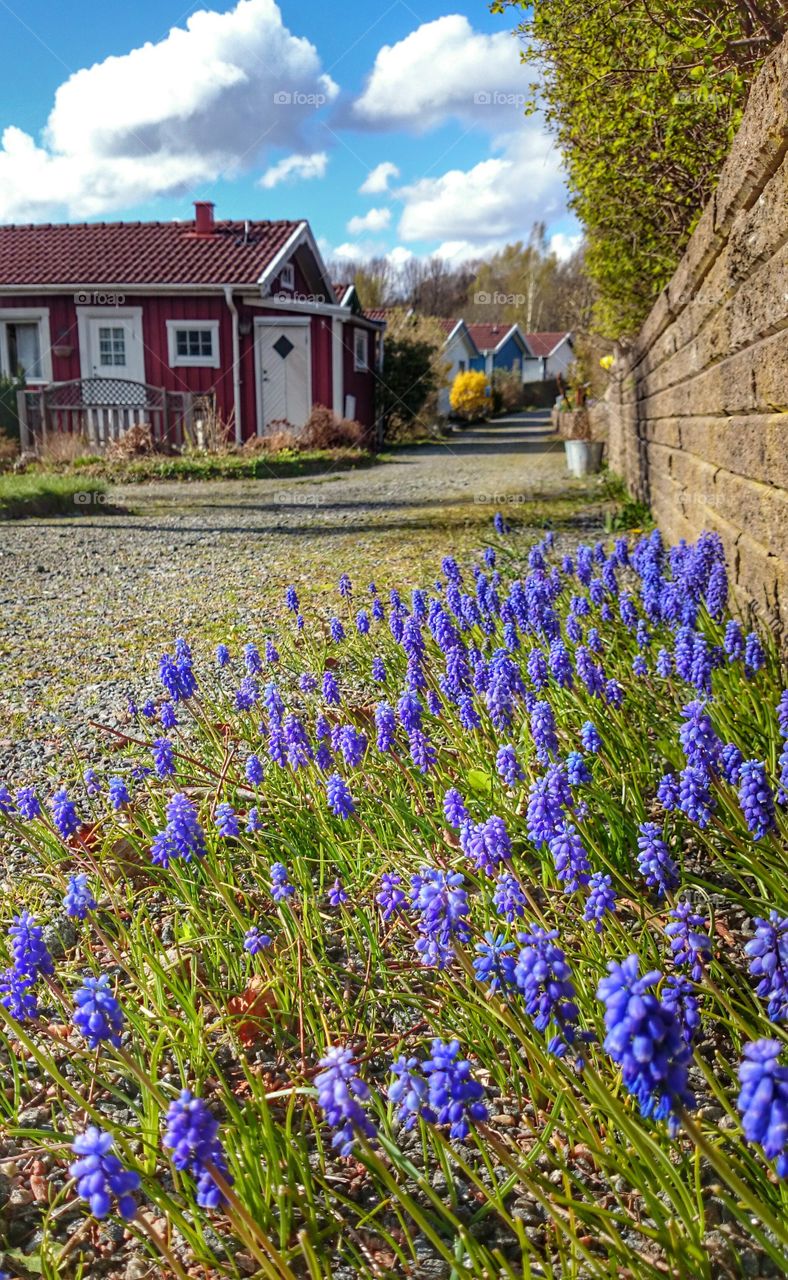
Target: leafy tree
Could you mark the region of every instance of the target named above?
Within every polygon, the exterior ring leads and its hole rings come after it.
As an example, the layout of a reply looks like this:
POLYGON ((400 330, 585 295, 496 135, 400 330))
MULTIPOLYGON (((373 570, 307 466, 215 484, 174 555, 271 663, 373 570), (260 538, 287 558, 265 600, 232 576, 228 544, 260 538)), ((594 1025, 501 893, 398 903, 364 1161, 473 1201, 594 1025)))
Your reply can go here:
POLYGON ((547 249, 544 223, 536 223, 528 243, 518 242, 506 246, 489 260, 480 264, 469 288, 465 307, 459 311, 466 319, 502 323, 519 323, 524 331, 579 329, 588 326, 594 290, 584 268, 584 252, 581 248, 564 263, 547 249))
POLYGON ((414 314, 410 309, 398 308, 391 313, 387 323, 384 364, 379 385, 380 408, 384 423, 384 434, 387 439, 400 437, 418 425, 429 428, 437 417, 437 391, 445 384, 449 367, 442 353, 445 334, 437 319, 414 314))
POLYGON ((399 288, 403 301, 423 314, 447 318, 462 314, 469 286, 474 276, 475 265, 470 263, 455 266, 438 256, 433 256, 428 259, 412 258, 403 264, 399 276, 399 288))
POLYGON ((331 262, 326 265, 332 281, 349 282, 355 284, 361 305, 364 309, 388 307, 394 303, 397 293, 396 274, 390 262, 383 256, 363 262, 345 259, 331 262))
POLYGON ((749 85, 767 53, 784 37, 788 24, 784 0, 590 0, 586 5, 567 0, 493 0, 493 13, 513 9, 527 11, 517 30, 525 40, 524 60, 538 68, 540 82, 532 86, 532 110, 542 105, 564 155, 573 205, 587 231, 586 266, 598 289, 595 321, 603 333, 615 337, 636 330, 670 277, 712 189, 742 115, 749 85))

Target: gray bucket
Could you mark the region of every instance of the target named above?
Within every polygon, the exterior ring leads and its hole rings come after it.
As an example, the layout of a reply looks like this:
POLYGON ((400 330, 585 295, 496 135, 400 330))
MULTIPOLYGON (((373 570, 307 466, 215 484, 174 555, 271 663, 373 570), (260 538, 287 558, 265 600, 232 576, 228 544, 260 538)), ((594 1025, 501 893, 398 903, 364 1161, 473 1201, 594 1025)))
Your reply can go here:
POLYGON ((603 448, 603 441, 570 440, 564 442, 568 470, 571 475, 577 478, 596 473, 600 470, 603 448))

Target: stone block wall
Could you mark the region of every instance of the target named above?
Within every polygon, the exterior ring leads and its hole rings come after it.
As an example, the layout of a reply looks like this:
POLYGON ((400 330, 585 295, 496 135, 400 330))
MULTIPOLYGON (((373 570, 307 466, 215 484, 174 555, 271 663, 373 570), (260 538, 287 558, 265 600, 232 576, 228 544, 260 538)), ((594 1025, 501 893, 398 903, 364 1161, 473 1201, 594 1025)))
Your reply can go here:
POLYGON ((650 504, 656 521, 671 540, 696 537, 704 528, 718 531, 726 544, 732 583, 742 603, 753 603, 764 618, 788 634, 788 39, 767 61, 752 89, 745 115, 721 174, 717 190, 702 215, 673 278, 658 299, 635 342, 618 353, 607 405, 609 467, 623 477, 632 493, 650 504))

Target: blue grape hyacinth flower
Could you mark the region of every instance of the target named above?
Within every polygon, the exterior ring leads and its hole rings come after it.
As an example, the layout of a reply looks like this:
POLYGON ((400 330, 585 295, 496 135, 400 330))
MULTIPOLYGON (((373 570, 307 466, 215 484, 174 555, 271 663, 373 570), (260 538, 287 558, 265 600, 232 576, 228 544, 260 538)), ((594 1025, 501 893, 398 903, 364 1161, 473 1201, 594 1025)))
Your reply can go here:
POLYGON ((788 1066, 780 1065, 779 1058, 784 1046, 780 1040, 760 1039, 744 1045, 742 1062, 739 1068, 740 1092, 737 1105, 742 1115, 742 1125, 746 1141, 760 1145, 767 1160, 775 1160, 777 1176, 781 1178, 788 1178, 788 1066))
POLYGON ((335 1130, 332 1144, 342 1156, 350 1155, 360 1135, 372 1141, 376 1135, 376 1128, 361 1104, 369 1099, 369 1088, 357 1075, 352 1053, 347 1047, 334 1046, 319 1061, 320 1071, 315 1078, 319 1104, 323 1111, 329 1127, 335 1130))
POLYGON ((73 1139, 72 1150, 79 1158, 69 1166, 69 1173, 76 1181, 77 1194, 87 1202, 94 1217, 100 1220, 108 1216, 115 1200, 118 1215, 129 1221, 136 1215, 137 1207, 134 1193, 140 1188, 140 1177, 136 1172, 124 1169, 119 1159, 112 1151, 114 1140, 112 1135, 94 1126, 89 1126, 84 1132, 73 1139))
POLYGON ((68 885, 67 891, 63 901, 63 905, 67 915, 71 917, 83 920, 87 917, 88 912, 96 908, 97 904, 89 887, 87 874, 71 875, 68 885))
POLYGON ((213 1177, 215 1171, 229 1184, 233 1181, 228 1171, 223 1146, 218 1135, 219 1125, 203 1100, 193 1096, 189 1090, 183 1090, 178 1099, 172 1101, 168 1109, 163 1144, 171 1153, 172 1162, 176 1169, 187 1171, 195 1181, 197 1205, 207 1208, 219 1208, 226 1198, 213 1177))
POLYGON ((756 929, 754 936, 745 946, 745 951, 750 960, 749 973, 759 980, 755 991, 760 998, 768 1001, 768 1017, 775 1022, 788 1021, 788 917, 781 917, 778 912, 773 910, 768 919, 755 918, 756 929))
POLYGON ((75 994, 76 1008, 72 1018, 74 1024, 88 1042, 88 1048, 97 1049, 102 1042, 107 1041, 116 1047, 120 1047, 124 1018, 122 1008, 109 989, 109 976, 103 975, 98 979, 87 977, 83 985, 75 994))
POLYGON ((768 834, 776 825, 774 797, 767 778, 766 766, 757 760, 743 761, 739 769, 739 801, 745 820, 754 840, 759 840, 768 834))
POLYGON ((695 1101, 688 1085, 687 1073, 691 1055, 675 1013, 653 991, 662 976, 657 970, 641 975, 639 957, 633 953, 621 963, 612 960, 608 965, 609 976, 601 980, 596 994, 605 1006, 605 1024, 607 1032, 603 1047, 621 1068, 624 1086, 636 1099, 643 1117, 666 1121, 672 1135, 678 1130, 680 1109, 692 1109, 695 1101))

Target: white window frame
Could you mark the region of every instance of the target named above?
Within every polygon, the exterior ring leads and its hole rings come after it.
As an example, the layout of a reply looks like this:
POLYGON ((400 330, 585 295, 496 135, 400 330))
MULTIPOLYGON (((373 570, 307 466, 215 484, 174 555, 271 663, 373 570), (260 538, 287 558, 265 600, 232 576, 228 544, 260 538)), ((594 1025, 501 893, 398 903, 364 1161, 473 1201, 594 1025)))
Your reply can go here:
POLYGON ((353 344, 354 372, 369 372, 369 334, 367 330, 358 327, 354 329, 353 344), (359 344, 360 340, 363 344, 363 354, 360 359, 359 344))
POLYGON ((6 324, 25 324, 38 323, 41 376, 32 377, 25 373, 25 383, 29 386, 41 386, 52 382, 52 365, 49 308, 21 308, 5 309, 0 306, 0 373, 11 376, 6 324))
POLYGON ((170 367, 201 367, 220 368, 219 331, 219 320, 166 320, 168 347, 168 362, 170 367), (188 330, 210 332, 212 341, 212 357, 179 355, 177 349, 177 332, 188 330))
POLYGON ((293 263, 285 263, 281 269, 279 277, 279 287, 284 290, 293 292, 295 285, 295 272, 293 263))

